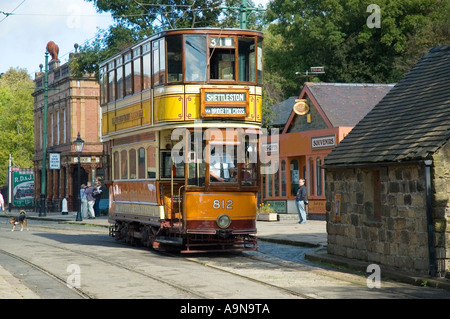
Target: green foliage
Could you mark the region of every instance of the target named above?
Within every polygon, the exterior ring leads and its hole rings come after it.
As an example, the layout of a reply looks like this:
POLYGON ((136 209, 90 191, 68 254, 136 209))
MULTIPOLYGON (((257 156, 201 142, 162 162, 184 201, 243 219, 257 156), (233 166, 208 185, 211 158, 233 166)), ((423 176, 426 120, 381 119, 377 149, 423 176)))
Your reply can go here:
POLYGON ((0 180, 0 185, 6 181, 9 153, 14 158, 14 162, 17 166, 24 167, 31 167, 34 153, 34 137, 33 98, 31 94, 34 83, 25 70, 12 68, 5 73, 1 75, 0 82, 0 180))
MULTIPOLYGON (((448 1, 440 0, 382 0, 375 2, 381 9, 381 28, 369 28, 366 23, 372 12, 367 12, 367 7, 374 1, 370 0, 306 0, 302 1, 284 0, 274 0, 270 2, 267 14, 267 22, 272 22, 268 32, 282 36, 282 41, 273 51, 274 55, 270 59, 271 52, 266 52, 266 72, 282 74, 288 84, 286 97, 300 93, 300 84, 306 80, 295 75, 296 71, 303 72, 312 66, 325 65, 326 74, 319 77, 324 82, 346 82, 389 83, 396 82, 416 63, 419 58, 433 46, 441 43, 443 38, 429 37, 433 30, 448 30, 448 13, 442 13, 442 6, 449 7, 448 1), (420 51, 415 43, 426 44, 420 51)), ((446 32, 436 32, 442 34, 446 32)))

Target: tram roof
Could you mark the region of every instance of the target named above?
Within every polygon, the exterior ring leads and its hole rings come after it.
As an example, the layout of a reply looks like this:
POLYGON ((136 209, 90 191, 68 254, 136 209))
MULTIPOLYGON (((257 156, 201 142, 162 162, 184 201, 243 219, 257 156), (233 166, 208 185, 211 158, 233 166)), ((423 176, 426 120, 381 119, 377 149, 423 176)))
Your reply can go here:
POLYGON ((206 28, 185 28, 165 30, 155 34, 145 39, 141 40, 121 51, 113 55, 99 64, 101 66, 108 63, 124 53, 145 43, 167 35, 174 34, 199 34, 220 33, 228 35, 251 35, 263 37, 263 32, 254 30, 246 29, 230 28, 226 28, 208 27, 206 28))

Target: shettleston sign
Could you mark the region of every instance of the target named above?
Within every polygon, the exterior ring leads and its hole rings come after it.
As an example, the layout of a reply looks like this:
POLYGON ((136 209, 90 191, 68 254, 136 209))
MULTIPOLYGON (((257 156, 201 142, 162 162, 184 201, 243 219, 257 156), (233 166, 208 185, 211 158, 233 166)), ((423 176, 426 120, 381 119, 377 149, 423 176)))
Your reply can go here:
POLYGON ((248 90, 244 89, 233 89, 229 90, 213 89, 202 89, 202 97, 201 101, 202 117, 245 117, 248 113, 248 105, 249 97, 248 90))

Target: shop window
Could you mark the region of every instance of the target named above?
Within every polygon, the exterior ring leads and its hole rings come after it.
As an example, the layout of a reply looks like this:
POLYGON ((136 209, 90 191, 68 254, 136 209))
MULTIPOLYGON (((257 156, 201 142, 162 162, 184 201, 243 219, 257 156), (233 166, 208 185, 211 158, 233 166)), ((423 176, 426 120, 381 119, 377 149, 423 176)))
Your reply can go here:
POLYGON ((298 160, 294 159, 290 161, 290 168, 291 188, 291 196, 296 196, 297 191, 299 187, 298 183, 299 179, 299 165, 298 160))
POLYGON ((130 179, 135 179, 137 178, 137 174, 136 157, 136 151, 135 149, 131 149, 129 152, 129 163, 130 179))
POLYGON ((120 161, 121 169, 121 175, 120 173, 121 179, 128 179, 128 154, 126 150, 122 150, 124 151, 121 151, 121 163, 120 161))
POLYGON ((323 177, 321 165, 321 158, 317 158, 316 163, 316 183, 317 187, 316 194, 318 196, 322 196, 323 192, 322 193, 323 187, 323 177))
POLYGON ((168 82, 179 82, 183 80, 182 67, 182 36, 172 36, 166 38, 167 44, 167 62, 168 78, 168 82))
POLYGON ((286 162, 287 161, 283 160, 281 162, 281 172, 280 170, 281 178, 281 196, 284 197, 286 196, 286 162))
POLYGON ((142 146, 138 151, 138 178, 140 179, 144 179, 145 177, 145 150, 142 146))
POLYGON ((207 60, 206 55, 207 51, 206 46, 206 36, 201 36, 196 35, 194 36, 185 36, 185 55, 186 81, 206 81, 206 62, 207 60))
POLYGON ((273 179, 272 174, 267 174, 267 195, 268 197, 272 197, 273 195, 272 181, 273 179))
POLYGON ((314 177, 314 161, 311 157, 308 161, 309 171, 308 183, 307 187, 308 191, 308 195, 314 195, 315 184, 314 177))
MULTIPOLYGON (((277 171, 273 173, 274 179, 274 196, 280 196, 280 173, 281 172, 277 171)), ((278 162, 279 161, 275 160, 275 167, 278 167, 278 162)))

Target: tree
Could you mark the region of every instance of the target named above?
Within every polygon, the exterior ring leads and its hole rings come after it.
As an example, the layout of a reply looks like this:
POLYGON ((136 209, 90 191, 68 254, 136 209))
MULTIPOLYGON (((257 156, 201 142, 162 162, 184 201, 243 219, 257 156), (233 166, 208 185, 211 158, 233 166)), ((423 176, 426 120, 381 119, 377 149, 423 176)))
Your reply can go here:
POLYGON ((26 70, 12 68, 0 76, 0 177, 0 181, 6 181, 9 153, 14 158, 14 162, 17 166, 24 167, 31 167, 34 153, 34 129, 33 106, 33 98, 31 95, 31 89, 33 86, 33 81, 28 75, 26 70))
MULTIPOLYGON (((267 21, 272 23, 269 27, 269 32, 283 37, 283 42, 273 50, 278 58, 266 57, 266 72, 276 71, 282 74, 289 86, 286 90, 288 97, 299 93, 301 80, 296 76, 295 71, 303 72, 312 66, 325 65, 326 74, 321 76, 321 80, 329 82, 351 82, 386 83, 398 81, 414 64, 420 56, 412 50, 414 41, 422 42, 426 36, 426 30, 436 25, 436 21, 444 21, 444 14, 438 14, 444 5, 448 7, 444 0, 377 0, 380 11, 380 28, 370 26, 370 16, 376 11, 366 9, 374 2, 370 0, 272 0, 268 6, 267 21)), ((426 51, 440 42, 428 39, 426 51)))

